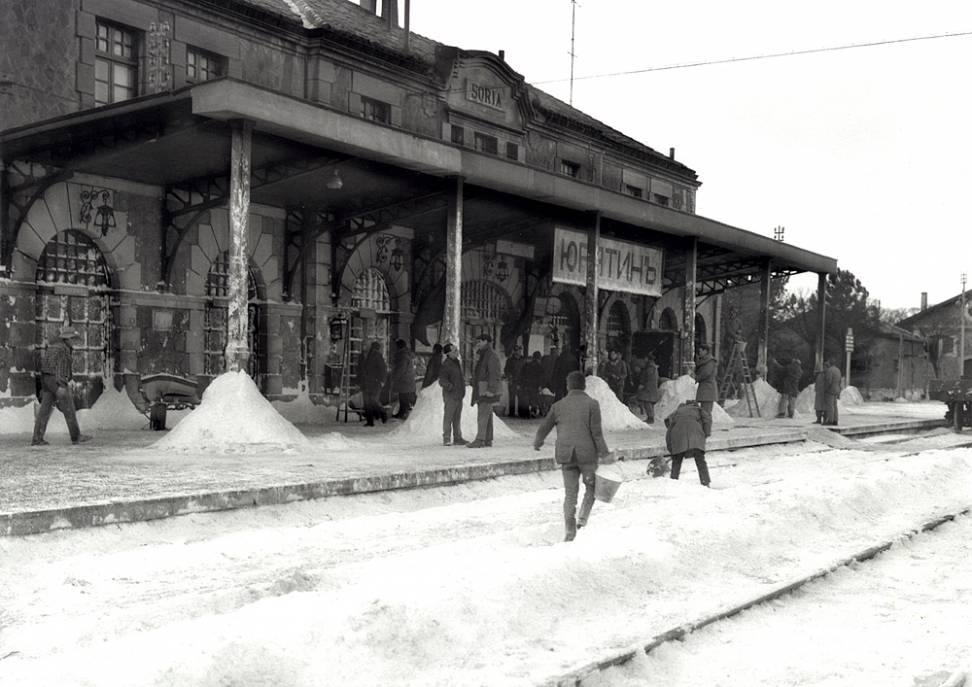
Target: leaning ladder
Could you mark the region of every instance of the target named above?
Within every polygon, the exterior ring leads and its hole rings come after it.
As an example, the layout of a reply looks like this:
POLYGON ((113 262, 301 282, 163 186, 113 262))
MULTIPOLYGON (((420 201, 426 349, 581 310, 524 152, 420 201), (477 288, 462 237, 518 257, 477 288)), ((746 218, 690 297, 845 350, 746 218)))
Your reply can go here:
POLYGON ((738 396, 739 387, 742 386, 742 391, 745 396, 750 417, 754 417, 753 412, 754 406, 756 412, 755 417, 762 417, 754 389, 751 372, 745 355, 746 341, 735 341, 732 352, 720 387, 719 398, 723 400, 732 396, 738 396), (738 384, 737 377, 741 380, 738 384))

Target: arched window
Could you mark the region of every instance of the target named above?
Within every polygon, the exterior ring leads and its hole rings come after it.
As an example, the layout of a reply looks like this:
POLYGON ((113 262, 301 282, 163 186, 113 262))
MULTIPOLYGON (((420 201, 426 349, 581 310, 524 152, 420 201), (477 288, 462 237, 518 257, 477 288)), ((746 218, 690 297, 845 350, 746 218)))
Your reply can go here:
POLYGON ((76 377, 92 378, 110 373, 110 318, 108 305, 109 273, 103 254, 91 239, 78 230, 66 230, 55 235, 45 247, 38 261, 35 276, 38 289, 35 301, 36 345, 42 349, 66 325, 74 326, 80 334, 80 340, 73 349, 73 370, 76 377))
POLYGON ((389 343, 391 300, 385 279, 380 271, 374 268, 368 268, 356 278, 350 304, 357 312, 352 315, 349 345, 351 349, 350 354, 351 373, 356 378, 359 357, 366 342, 376 341, 380 344, 383 357, 389 363, 389 343))
POLYGON ((663 311, 659 320, 659 329, 665 331, 678 331, 677 319, 676 318, 674 312, 671 308, 665 308, 663 311))
MULTIPOLYGON (((228 308, 230 261, 228 251, 222 251, 212 263, 206 279, 206 294, 209 299, 205 312, 204 327, 204 374, 215 376, 223 373, 226 369, 225 350, 228 338, 228 308)), ((249 349, 248 374, 256 380, 262 368, 261 363, 264 351, 262 332, 262 310, 260 306, 258 284, 252 269, 248 269, 248 345, 249 349)))
POLYGON ((609 310, 606 329, 607 350, 618 350, 624 358, 628 357, 631 334, 630 321, 628 310, 622 301, 615 301, 609 310))
POLYGON ((510 297, 504 289, 491 281, 483 280, 472 280, 461 283, 461 316, 463 327, 461 346, 464 368, 468 372, 474 368, 476 357, 475 350, 476 338, 483 333, 489 334, 493 340, 493 346, 497 347, 502 331, 502 327, 509 319, 511 308, 510 297))

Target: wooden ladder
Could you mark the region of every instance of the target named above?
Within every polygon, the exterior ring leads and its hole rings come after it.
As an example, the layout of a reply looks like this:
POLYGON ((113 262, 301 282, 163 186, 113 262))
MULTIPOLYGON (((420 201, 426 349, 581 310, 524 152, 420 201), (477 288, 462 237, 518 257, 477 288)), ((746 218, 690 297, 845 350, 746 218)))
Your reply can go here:
POLYGON ((754 389, 751 371, 745 353, 747 343, 743 341, 735 341, 730 359, 720 385, 719 394, 719 399, 723 401, 731 396, 737 397, 740 386, 745 397, 750 417, 760 417, 761 413, 754 389), (753 415, 754 406, 757 413, 753 415))

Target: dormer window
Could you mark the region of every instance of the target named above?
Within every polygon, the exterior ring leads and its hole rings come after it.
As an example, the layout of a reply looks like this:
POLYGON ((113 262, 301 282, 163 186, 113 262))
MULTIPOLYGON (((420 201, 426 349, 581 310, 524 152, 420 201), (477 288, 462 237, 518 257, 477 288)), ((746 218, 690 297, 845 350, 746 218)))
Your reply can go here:
POLYGON ((560 171, 563 175, 574 178, 578 178, 580 171, 580 164, 563 158, 560 165, 560 171))

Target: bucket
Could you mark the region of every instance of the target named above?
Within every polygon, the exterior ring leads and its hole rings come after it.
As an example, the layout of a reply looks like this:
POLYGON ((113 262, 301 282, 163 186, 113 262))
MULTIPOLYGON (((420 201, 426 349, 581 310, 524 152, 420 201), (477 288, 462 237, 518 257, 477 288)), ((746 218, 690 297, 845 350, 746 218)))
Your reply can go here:
POLYGON ((599 467, 595 474, 595 498, 603 502, 611 502, 618 490, 623 480, 622 476, 616 469, 609 467, 599 467))

